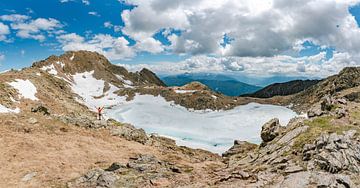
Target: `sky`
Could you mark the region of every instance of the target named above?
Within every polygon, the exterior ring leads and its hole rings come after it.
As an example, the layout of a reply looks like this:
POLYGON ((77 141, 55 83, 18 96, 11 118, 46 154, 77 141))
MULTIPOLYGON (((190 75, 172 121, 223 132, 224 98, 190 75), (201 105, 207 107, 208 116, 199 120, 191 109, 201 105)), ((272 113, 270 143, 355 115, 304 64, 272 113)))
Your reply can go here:
POLYGON ((238 75, 249 75, 260 77, 276 75, 282 76, 323 77, 335 74, 344 67, 360 65, 360 0, 196 0, 45 0, 0 0, 0 71, 23 68, 29 66, 35 61, 41 60, 51 55, 58 55, 71 50, 86 50, 99 52, 107 57, 112 63, 121 65, 133 71, 146 67, 160 74, 178 74, 188 72, 218 73, 238 75))

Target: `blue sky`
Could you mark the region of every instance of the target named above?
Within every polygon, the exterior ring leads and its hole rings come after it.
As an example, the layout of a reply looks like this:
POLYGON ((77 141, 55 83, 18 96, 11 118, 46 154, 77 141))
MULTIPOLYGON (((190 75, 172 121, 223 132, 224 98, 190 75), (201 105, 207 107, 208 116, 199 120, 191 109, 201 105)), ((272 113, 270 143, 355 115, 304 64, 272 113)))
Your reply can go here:
POLYGON ((299 6, 296 2, 277 0, 249 0, 237 1, 233 0, 219 1, 201 0, 197 2, 190 1, 136 0, 121 1, 117 0, 50 0, 46 1, 26 0, 1 0, 0 5, 0 71, 12 68, 19 68, 30 66, 32 62, 43 59, 53 54, 58 55, 67 50, 92 50, 106 55, 113 63, 128 64, 129 69, 135 69, 141 66, 148 66, 158 72, 172 71, 177 72, 205 71, 254 74, 263 64, 250 62, 265 61, 263 65, 268 74, 299 74, 310 76, 320 70, 326 69, 326 75, 339 70, 342 66, 356 65, 355 58, 360 46, 358 41, 351 41, 351 45, 346 43, 345 39, 349 40, 348 36, 357 36, 360 23, 360 7, 357 1, 335 1, 307 0, 299 6), (277 61, 284 67, 285 71, 280 70, 275 62, 273 68, 268 61, 277 61), (331 63, 337 63, 336 69, 327 68, 331 63), (14 22, 15 15, 24 17, 14 22), (274 21, 282 18, 289 18, 279 21, 274 21), (243 7, 247 8, 248 12, 243 11, 243 7))

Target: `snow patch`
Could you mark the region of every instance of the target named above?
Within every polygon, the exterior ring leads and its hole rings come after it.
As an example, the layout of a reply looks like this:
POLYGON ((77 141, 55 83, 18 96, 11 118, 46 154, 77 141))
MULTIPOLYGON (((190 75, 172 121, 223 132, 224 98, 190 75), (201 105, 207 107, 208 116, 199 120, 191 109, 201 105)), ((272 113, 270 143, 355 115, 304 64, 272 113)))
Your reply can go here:
POLYGON ((198 90, 174 90, 176 94, 177 93, 180 94, 189 93, 193 93, 197 91, 198 90))
POLYGON ((13 109, 15 110, 6 107, 0 104, 0 113, 20 113, 20 109, 19 108, 13 109))
POLYGON ((48 72, 48 73, 53 75, 57 75, 58 72, 57 71, 54 65, 52 64, 50 65, 41 67, 41 70, 48 72))
POLYGON ((18 90, 19 94, 24 98, 32 100, 38 100, 38 99, 35 95, 37 92, 37 90, 33 83, 29 80, 25 80, 17 79, 13 82, 7 83, 10 85, 14 88, 18 90))
POLYGON ((75 56, 75 54, 72 54, 72 57, 71 55, 70 59, 72 62, 75 56))
POLYGON ((116 75, 116 77, 124 83, 129 86, 132 86, 133 84, 133 82, 129 80, 125 79, 123 75, 116 75))
POLYGON ((64 68, 65 64, 63 62, 57 61, 56 64, 57 64, 62 68, 64 68))

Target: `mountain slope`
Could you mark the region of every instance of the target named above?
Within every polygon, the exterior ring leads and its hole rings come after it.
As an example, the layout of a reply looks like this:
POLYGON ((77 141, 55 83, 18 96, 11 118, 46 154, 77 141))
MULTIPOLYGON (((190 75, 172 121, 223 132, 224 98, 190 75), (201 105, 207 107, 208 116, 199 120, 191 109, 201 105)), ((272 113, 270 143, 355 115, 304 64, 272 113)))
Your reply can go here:
POLYGON ((219 92, 225 95, 230 96, 238 96, 242 94, 251 93, 261 89, 261 87, 250 85, 236 80, 230 77, 224 76, 225 75, 203 74, 182 74, 184 75, 179 75, 163 77, 162 80, 169 86, 180 86, 196 81, 201 83, 207 86, 214 91, 219 92))
POLYGON ((272 84, 251 94, 246 94, 242 96, 246 96, 260 98, 270 98, 274 96, 285 96, 290 95, 301 92, 314 85, 320 82, 320 80, 293 80, 295 81, 291 81, 283 83, 278 83, 272 84))
POLYGON ((321 101, 326 97, 338 97, 340 96, 347 97, 350 95, 354 95, 354 101, 357 95, 356 95, 358 88, 360 85, 360 67, 346 67, 337 74, 329 77, 301 92, 291 97, 290 102, 294 104, 296 108, 302 111, 308 109, 313 105, 321 101))

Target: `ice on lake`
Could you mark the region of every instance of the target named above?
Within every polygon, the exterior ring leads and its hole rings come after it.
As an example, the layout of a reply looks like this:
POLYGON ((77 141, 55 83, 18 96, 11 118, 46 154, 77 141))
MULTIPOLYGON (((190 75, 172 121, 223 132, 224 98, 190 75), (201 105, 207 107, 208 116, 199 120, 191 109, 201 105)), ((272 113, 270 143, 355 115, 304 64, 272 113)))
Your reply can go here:
POLYGON ((106 115, 119 121, 132 124, 138 128, 142 128, 148 133, 155 133, 175 139, 178 145, 183 145, 194 148, 199 148, 222 154, 232 146, 235 139, 247 141, 258 144, 261 142, 260 133, 262 125, 274 117, 279 118, 281 125, 286 126, 290 119, 298 115, 295 112, 285 107, 252 103, 245 105, 239 106, 231 110, 225 111, 210 111, 205 112, 197 111, 190 111, 185 108, 167 101, 160 96, 156 97, 149 95, 136 95, 134 100, 123 103, 107 111, 106 115))

